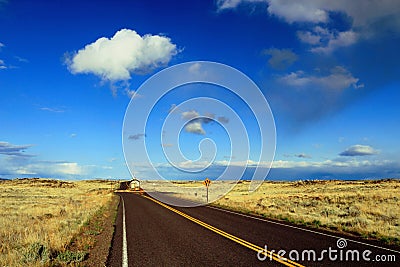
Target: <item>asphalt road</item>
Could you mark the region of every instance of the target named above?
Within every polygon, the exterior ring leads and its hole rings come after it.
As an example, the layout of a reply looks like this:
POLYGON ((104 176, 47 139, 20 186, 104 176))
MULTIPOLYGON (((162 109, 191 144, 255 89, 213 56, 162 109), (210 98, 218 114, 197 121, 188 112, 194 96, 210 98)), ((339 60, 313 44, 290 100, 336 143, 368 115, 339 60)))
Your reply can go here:
POLYGON ((355 239, 345 237, 338 248, 338 239, 342 237, 305 228, 299 228, 295 226, 230 212, 212 207, 181 208, 177 207, 171 207, 153 200, 147 196, 130 193, 119 193, 121 198, 114 237, 107 266, 123 266, 124 250, 124 239, 126 240, 126 250, 127 266, 286 266, 301 266, 399 266, 400 260, 400 249, 396 247, 389 247, 383 248, 378 244, 355 239), (286 252, 283 256, 295 261, 285 261, 276 256, 279 250, 286 252), (257 248, 264 248, 268 246, 266 254, 260 253, 257 257, 257 248), (125 227, 126 237, 124 238, 123 218, 125 208, 125 227), (359 261, 355 260, 358 253, 359 261), (270 256, 273 249, 274 256, 270 256), (387 262, 376 261, 380 259, 387 262))

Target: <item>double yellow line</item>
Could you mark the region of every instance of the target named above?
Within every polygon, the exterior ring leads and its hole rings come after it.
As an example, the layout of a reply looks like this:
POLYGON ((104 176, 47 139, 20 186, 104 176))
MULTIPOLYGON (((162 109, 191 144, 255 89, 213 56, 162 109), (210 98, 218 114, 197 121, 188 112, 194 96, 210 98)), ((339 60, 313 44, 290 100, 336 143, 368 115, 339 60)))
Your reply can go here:
POLYGON ((163 203, 157 200, 147 196, 143 196, 146 198, 172 211, 198 224, 220 235, 225 237, 250 249, 257 252, 257 253, 261 253, 268 257, 272 257, 272 259, 287 266, 305 267, 298 263, 282 257, 274 253, 240 238, 225 232, 204 222, 190 216, 163 203))

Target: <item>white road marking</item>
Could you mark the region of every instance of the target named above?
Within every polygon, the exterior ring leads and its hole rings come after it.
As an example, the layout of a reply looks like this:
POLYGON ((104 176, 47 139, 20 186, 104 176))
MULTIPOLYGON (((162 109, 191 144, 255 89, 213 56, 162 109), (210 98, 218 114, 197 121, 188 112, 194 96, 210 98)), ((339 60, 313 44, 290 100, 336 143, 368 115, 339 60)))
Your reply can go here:
POLYGON ((122 267, 128 267, 128 260, 127 245, 126 228, 125 211, 124 201, 122 197, 121 196, 122 201, 123 211, 123 236, 122 253, 122 267))
MULTIPOLYGON (((337 236, 320 232, 315 231, 298 227, 285 224, 273 221, 266 219, 248 215, 220 208, 212 206, 206 206, 206 207, 234 214, 249 218, 255 219, 256 220, 263 221, 271 223, 278 225, 296 229, 321 235, 338 239, 342 237, 337 236)), ((400 251, 395 250, 378 246, 362 242, 346 238, 345 237, 346 240, 351 242, 360 244, 380 249, 397 253, 400 253, 400 251)))

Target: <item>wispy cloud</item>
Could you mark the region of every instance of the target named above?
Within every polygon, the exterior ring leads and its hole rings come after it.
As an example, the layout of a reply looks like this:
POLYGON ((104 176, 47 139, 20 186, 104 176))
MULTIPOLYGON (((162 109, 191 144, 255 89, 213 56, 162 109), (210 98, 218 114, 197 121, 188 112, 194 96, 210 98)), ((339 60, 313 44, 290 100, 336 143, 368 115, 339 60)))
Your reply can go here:
POLYGON ((18 56, 15 56, 15 60, 16 58, 19 62, 28 63, 29 63, 29 60, 26 59, 18 56))
POLYGON ((62 113, 66 111, 63 109, 58 108, 44 107, 40 107, 39 109, 43 111, 46 111, 54 113, 62 113))
POLYGON ((141 138, 146 136, 145 134, 141 133, 137 134, 131 135, 128 137, 130 140, 137 140, 141 139, 141 138))
POLYGON ((320 88, 321 89, 328 89, 341 90, 346 89, 350 87, 357 88, 362 88, 364 85, 359 83, 359 79, 353 76, 348 70, 341 66, 337 66, 331 70, 329 75, 316 76, 318 75, 308 75, 302 71, 293 72, 289 74, 280 77, 279 81, 288 86, 301 87, 311 86, 320 88))
POLYGON ((26 154, 25 151, 27 149, 33 146, 34 145, 15 145, 7 142, 1 141, 0 142, 0 154, 6 155, 8 156, 27 157, 32 157, 35 155, 26 154))
POLYGON ((221 123, 225 124, 229 123, 229 118, 228 118, 224 116, 220 116, 216 119, 221 123))
MULTIPOLYGON (((5 63, 4 60, 0 59, 0 69, 7 69, 8 68, 5 63)), ((1 45, 0 47, 1 49, 1 45)))

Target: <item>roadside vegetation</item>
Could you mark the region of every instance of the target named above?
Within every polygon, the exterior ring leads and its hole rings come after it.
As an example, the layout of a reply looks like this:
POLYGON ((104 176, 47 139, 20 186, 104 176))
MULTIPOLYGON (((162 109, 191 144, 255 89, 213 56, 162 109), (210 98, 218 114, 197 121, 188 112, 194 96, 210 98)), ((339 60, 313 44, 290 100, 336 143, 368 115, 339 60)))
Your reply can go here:
POLYGON ((385 180, 345 181, 308 181, 286 182, 265 182, 253 193, 248 192, 249 182, 241 181, 226 195, 212 204, 222 207, 246 213, 250 213, 317 228, 324 228, 330 230, 349 233, 368 238, 378 239, 389 244, 400 245, 400 179, 387 179, 385 180))
MULTIPOLYGON (((115 216, 118 199, 113 193, 113 189, 118 186, 116 182, 98 180, 70 182, 46 179, 16 179, 16 180, 0 182, 1 189, 0 194, 0 266, 91 266, 85 263, 91 259, 90 252, 95 246, 98 238, 107 226, 104 222, 107 218, 111 222, 115 216)), ((108 245, 105 249, 107 254, 112 235, 108 237, 108 245)), ((103 255, 104 260, 108 257, 103 255)))

